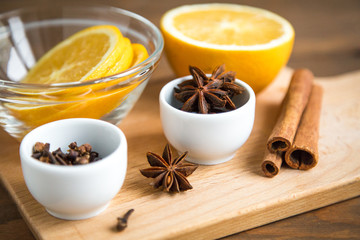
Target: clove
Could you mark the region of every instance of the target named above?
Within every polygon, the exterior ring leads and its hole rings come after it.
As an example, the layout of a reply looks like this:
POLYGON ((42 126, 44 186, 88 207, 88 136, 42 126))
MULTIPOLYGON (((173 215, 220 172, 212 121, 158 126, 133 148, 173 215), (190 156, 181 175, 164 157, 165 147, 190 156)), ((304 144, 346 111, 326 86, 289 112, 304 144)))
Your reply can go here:
POLYGON ((119 217, 117 218, 118 222, 116 227, 118 231, 123 231, 127 226, 128 219, 130 215, 134 212, 134 209, 131 209, 127 211, 123 217, 119 217))
POLYGON ((32 157, 40 161, 47 163, 58 165, 81 165, 86 164, 97 161, 101 159, 98 153, 92 150, 92 146, 87 143, 77 147, 77 142, 73 142, 69 144, 69 149, 66 154, 59 148, 51 153, 50 148, 50 144, 48 143, 36 142, 33 149, 32 157))

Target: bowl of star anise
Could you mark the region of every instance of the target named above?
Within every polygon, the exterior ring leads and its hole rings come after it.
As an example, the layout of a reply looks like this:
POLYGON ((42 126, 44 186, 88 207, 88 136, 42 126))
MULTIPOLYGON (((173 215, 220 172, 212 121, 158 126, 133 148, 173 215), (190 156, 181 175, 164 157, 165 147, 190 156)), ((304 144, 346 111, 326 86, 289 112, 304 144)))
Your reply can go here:
POLYGON ((163 129, 165 136, 169 142, 177 151, 182 152, 188 151, 188 156, 187 160, 194 163, 206 165, 212 165, 222 163, 228 161, 233 158, 239 148, 246 142, 250 135, 253 127, 255 112, 255 93, 249 85, 242 81, 235 78, 235 73, 230 71, 226 73, 224 65, 215 68, 211 75, 205 73, 197 67, 191 66, 189 68, 191 75, 175 79, 166 84, 162 89, 159 96, 160 108, 160 115, 163 129))

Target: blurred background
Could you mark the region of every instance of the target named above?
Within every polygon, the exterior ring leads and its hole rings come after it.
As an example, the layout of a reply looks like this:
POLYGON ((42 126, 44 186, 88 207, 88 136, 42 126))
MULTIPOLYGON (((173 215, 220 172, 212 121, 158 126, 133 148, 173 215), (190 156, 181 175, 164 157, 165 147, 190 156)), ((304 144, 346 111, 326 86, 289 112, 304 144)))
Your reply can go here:
MULTIPOLYGON (((296 33, 294 49, 288 65, 293 68, 305 67, 309 68, 318 76, 330 76, 355 70, 360 69, 360 0, 304 0, 300 1, 278 0, 244 0, 232 1, 180 0, 182 1, 170 0, 166 1, 162 0, 85 0, 63 0, 60 2, 85 2, 89 4, 94 3, 100 3, 106 5, 119 7, 134 12, 143 16, 151 21, 158 26, 162 15, 165 11, 180 5, 198 3, 221 2, 234 3, 263 8, 274 12, 290 21, 293 25, 296 33)), ((55 6, 57 1, 45 0, 0 0, 0 12, 3 12, 25 6, 42 5, 47 4, 55 6)))

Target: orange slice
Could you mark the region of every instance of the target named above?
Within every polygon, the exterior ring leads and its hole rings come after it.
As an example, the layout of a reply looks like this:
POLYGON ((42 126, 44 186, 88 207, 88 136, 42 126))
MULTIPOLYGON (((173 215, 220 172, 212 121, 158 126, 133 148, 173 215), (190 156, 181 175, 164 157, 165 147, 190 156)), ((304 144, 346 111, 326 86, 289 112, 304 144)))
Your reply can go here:
POLYGON ((124 38, 124 48, 122 53, 117 60, 113 67, 108 70, 106 74, 108 76, 113 75, 129 68, 131 65, 134 55, 131 42, 128 38, 124 38))
MULTIPOLYGON (((117 27, 108 25, 102 25, 87 28, 81 31, 76 33, 60 43, 45 54, 29 72, 22 82, 26 83, 47 84, 84 81, 99 78, 105 76, 108 71, 117 63, 117 61, 127 47, 120 31, 117 27)), ((128 66, 124 66, 120 71, 125 70, 128 66)))
MULTIPOLYGON (((84 118, 93 118, 98 119, 115 109, 127 96, 132 90, 136 88, 137 84, 134 84, 118 90, 118 89, 102 93, 94 94, 89 94, 89 96, 85 96, 85 100, 81 101, 57 104, 50 101, 43 101, 42 105, 38 104, 40 103, 34 104, 8 103, 6 105, 7 109, 11 112, 14 117, 23 122, 29 127, 33 128, 52 121, 68 118, 75 118, 79 117, 84 118)), ((23 98, 22 101, 28 100, 30 103, 34 98, 23 98)))
POLYGON ((147 51, 145 47, 141 44, 137 43, 133 43, 132 46, 134 56, 131 65, 132 67, 137 65, 138 64, 146 60, 149 56, 147 51))

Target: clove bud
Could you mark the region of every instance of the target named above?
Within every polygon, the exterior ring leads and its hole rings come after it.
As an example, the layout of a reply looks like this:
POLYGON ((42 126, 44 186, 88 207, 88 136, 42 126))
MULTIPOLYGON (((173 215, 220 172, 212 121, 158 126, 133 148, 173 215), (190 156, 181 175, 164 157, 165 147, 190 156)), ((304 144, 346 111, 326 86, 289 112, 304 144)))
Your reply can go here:
POLYGON ((134 209, 131 209, 127 211, 123 217, 119 217, 117 218, 118 222, 116 227, 118 231, 123 231, 127 226, 128 219, 130 215, 134 212, 134 209))
POLYGON ((50 153, 50 144, 48 143, 36 142, 33 148, 33 152, 32 157, 40 161, 47 163, 58 165, 81 165, 86 164, 97 161, 101 159, 98 153, 92 150, 92 146, 90 144, 86 143, 78 147, 76 142, 69 143, 69 150, 65 154, 60 148, 50 153))

